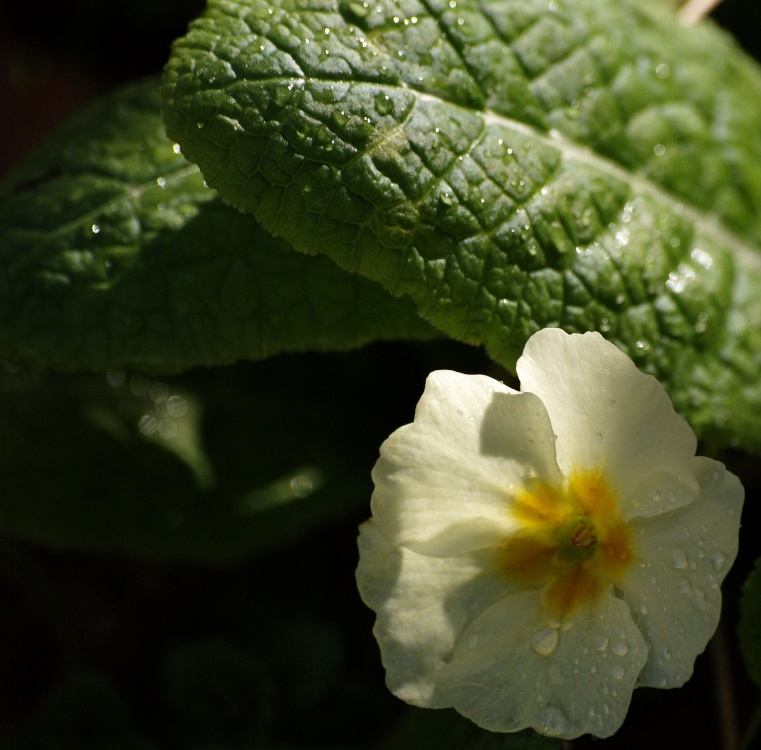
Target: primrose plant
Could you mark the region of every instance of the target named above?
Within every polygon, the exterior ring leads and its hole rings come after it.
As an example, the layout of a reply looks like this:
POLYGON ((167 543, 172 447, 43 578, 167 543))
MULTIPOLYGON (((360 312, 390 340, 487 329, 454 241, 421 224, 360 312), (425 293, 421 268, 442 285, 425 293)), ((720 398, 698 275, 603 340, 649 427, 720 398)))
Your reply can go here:
MULTIPOLYGON (((705 15, 715 3, 620 0, 212 0, 173 47, 162 77, 136 82, 93 103, 61 127, 0 183, 0 355, 15 366, 108 374, 106 392, 86 420, 126 445, 136 432, 191 469, 192 481, 135 514, 121 489, 111 514, 70 485, 73 515, 88 522, 64 524, 50 502, 32 500, 1 515, 4 535, 76 549, 104 549, 137 555, 230 561, 289 543, 327 519, 372 517, 360 527, 357 586, 376 618, 374 631, 390 691, 412 706, 453 712, 412 711, 411 724, 435 713, 454 718, 458 747, 552 748, 586 734, 606 739, 623 727, 635 687, 682 687, 717 628, 722 608, 721 585, 736 558, 744 492, 734 464, 761 449, 761 68, 705 15), (379 450, 374 449, 358 460, 348 438, 275 480, 262 460, 257 490, 244 493, 228 474, 231 462, 207 455, 201 429, 212 406, 188 392, 152 385, 149 378, 286 354, 345 351, 378 341, 404 341, 422 351, 446 338, 481 347, 489 374, 468 374, 467 348, 453 345, 431 371, 411 423, 394 431, 379 450), (129 384, 132 407, 113 392, 129 384), (149 373, 138 388, 130 372, 149 373)), ((266 425, 315 415, 322 431, 350 435, 367 393, 386 386, 369 368, 335 381, 336 401, 314 399, 290 380, 281 416, 263 419, 272 395, 245 412, 256 425, 257 455, 277 442, 266 425), (359 379, 362 397, 348 408, 346 393, 359 379)), ((739 641, 748 675, 761 685, 761 580, 756 570, 743 588, 739 641)), ((395 373, 418 395, 423 383, 404 371, 395 373)), ((740 584, 729 577, 724 599, 740 597, 740 584)), ((281 446, 296 455, 303 443, 289 437, 281 446)))

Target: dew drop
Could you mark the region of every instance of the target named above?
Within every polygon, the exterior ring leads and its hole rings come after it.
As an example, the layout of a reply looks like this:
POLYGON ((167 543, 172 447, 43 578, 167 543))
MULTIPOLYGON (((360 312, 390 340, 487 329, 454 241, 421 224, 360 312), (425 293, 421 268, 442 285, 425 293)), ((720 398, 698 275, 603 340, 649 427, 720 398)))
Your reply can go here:
POLYGON ((617 656, 624 657, 628 652, 628 645, 624 642, 617 642, 612 648, 613 653, 617 656))
POLYGON ((97 234, 100 232, 100 228, 99 225, 96 224, 92 224, 91 229, 91 230, 93 234, 97 234))
POLYGON ((665 146, 662 144, 656 144, 653 149, 654 154, 659 157, 664 155, 666 150, 665 146))
POLYGON ((712 562, 713 568, 715 572, 719 572, 725 563, 726 559, 725 555, 717 551, 712 557, 712 562))
POLYGON ((532 639, 531 643, 532 647, 536 653, 543 657, 547 657, 553 654, 558 644, 559 635, 556 629, 546 629, 536 633, 532 639))
POLYGON ((611 673, 612 677, 616 680, 622 680, 625 675, 625 668, 621 665, 617 665, 613 667, 611 673))
POLYGON ((568 722, 563 712, 558 707, 547 707, 536 716, 537 725, 541 728, 541 733, 550 736, 557 736, 567 729, 568 722))
POLYGON ((661 63, 656 67, 655 72, 657 77, 662 80, 667 79, 670 75, 670 68, 666 63, 661 63))
POLYGON ((394 110, 394 103, 387 94, 379 94, 375 96, 375 108, 379 115, 390 115, 394 110))
POLYGON ((674 553, 673 562, 673 567, 678 570, 686 569, 687 565, 687 559, 684 552, 680 550, 676 550, 674 553))
POLYGON ((608 638, 604 636, 600 636, 597 640, 595 644, 595 648, 599 651, 606 651, 608 644, 608 638))

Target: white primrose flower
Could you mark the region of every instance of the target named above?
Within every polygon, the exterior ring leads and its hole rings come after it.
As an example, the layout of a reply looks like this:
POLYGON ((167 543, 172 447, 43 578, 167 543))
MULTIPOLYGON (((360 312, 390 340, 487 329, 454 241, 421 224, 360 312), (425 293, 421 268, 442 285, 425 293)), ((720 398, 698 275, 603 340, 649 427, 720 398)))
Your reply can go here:
POLYGON ((721 607, 720 584, 736 555, 743 490, 737 478, 716 461, 695 455, 696 438, 654 377, 639 372, 627 356, 596 333, 569 335, 558 329, 545 329, 531 337, 517 366, 522 388, 520 393, 488 377, 441 371, 430 374, 413 422, 397 430, 383 444, 373 475, 372 518, 360 528, 357 582, 363 601, 377 613, 375 628, 390 690, 406 702, 426 708, 451 707, 488 731, 511 732, 530 727, 543 734, 569 739, 588 733, 607 738, 622 725, 635 686, 678 687, 686 681, 716 627, 721 607))

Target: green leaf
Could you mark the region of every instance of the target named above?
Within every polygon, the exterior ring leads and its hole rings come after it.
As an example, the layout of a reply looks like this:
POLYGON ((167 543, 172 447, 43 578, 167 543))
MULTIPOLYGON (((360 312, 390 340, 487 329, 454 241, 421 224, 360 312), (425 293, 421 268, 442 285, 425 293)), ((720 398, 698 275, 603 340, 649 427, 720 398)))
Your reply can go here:
POLYGON ((482 729, 452 710, 428 710, 408 708, 405 719, 399 728, 384 745, 384 750, 432 750, 445 747, 451 750, 553 750, 559 747, 559 741, 542 736, 530 729, 515 733, 492 733, 482 729))
POLYGON ((395 300, 374 283, 344 273, 329 260, 304 258, 283 241, 271 238, 255 220, 228 207, 205 185, 197 167, 188 163, 163 133, 158 82, 150 79, 101 100, 70 121, 0 184, 0 357, 57 368, 102 370, 127 367, 156 372, 176 371, 198 365, 217 365, 241 359, 259 359, 284 351, 349 349, 379 338, 431 337, 434 331, 420 320, 409 300, 395 300))
POLYGON ((761 450, 761 280, 761 258, 754 247, 761 236, 761 80, 758 68, 710 24, 682 28, 669 11, 628 0, 213 0, 174 48, 164 79, 167 130, 221 196, 306 253, 326 253, 345 268, 382 283, 392 294, 412 296, 422 316, 456 339, 485 345, 492 358, 512 369, 528 337, 539 328, 558 325, 570 331, 599 330, 667 385, 677 407, 700 433, 761 450))
POLYGON ((761 686, 761 558, 759 558, 744 585, 740 605, 740 619, 738 627, 741 651, 744 659, 747 672, 756 684, 761 686))

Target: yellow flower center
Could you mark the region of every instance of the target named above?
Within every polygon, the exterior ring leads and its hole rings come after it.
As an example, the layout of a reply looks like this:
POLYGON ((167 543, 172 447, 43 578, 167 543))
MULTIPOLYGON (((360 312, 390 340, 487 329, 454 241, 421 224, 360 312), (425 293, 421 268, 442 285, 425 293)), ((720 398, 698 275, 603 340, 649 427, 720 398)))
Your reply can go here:
POLYGON ((556 616, 563 617, 579 606, 590 602, 606 590, 609 584, 619 582, 632 561, 633 553, 629 529, 620 517, 615 497, 601 472, 573 472, 565 485, 558 487, 536 482, 521 490, 512 500, 513 511, 522 529, 500 546, 499 567, 510 578, 524 585, 544 587, 543 600, 546 607, 556 616))

